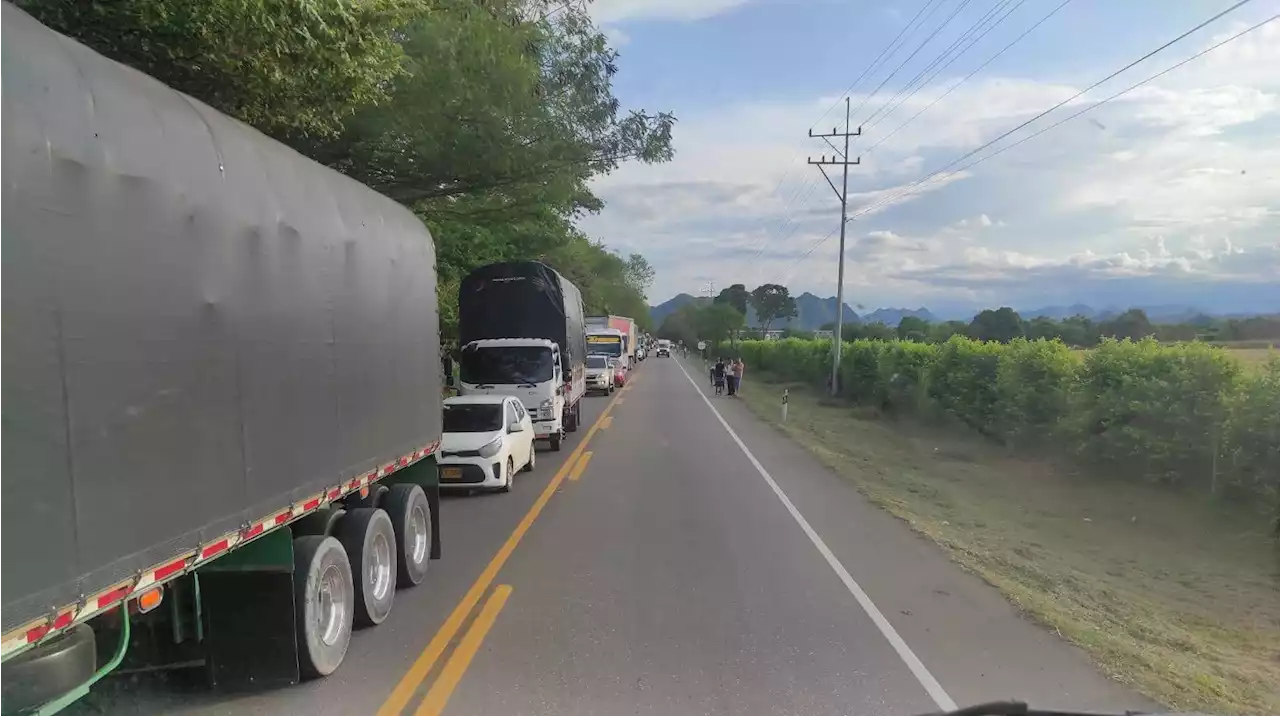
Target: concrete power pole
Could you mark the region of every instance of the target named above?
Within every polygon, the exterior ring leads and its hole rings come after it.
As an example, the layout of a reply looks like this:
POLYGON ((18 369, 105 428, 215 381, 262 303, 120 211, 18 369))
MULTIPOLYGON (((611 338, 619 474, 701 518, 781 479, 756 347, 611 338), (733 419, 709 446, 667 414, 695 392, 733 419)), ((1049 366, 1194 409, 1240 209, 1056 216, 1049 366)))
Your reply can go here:
POLYGON ((860 164, 860 157, 849 161, 849 138, 862 134, 859 126, 856 131, 850 131, 850 99, 846 96, 846 120, 843 133, 834 128, 828 133, 815 134, 811 128, 808 133, 810 138, 820 138, 830 146, 836 154, 829 159, 823 154, 819 160, 808 158, 808 164, 817 166, 841 203, 841 217, 839 229, 839 249, 836 324, 833 339, 833 363, 831 379, 831 394, 836 395, 839 390, 839 370, 842 346, 844 291, 844 269, 847 214, 847 198, 848 170, 849 166, 860 164), (825 166, 841 166, 843 170, 842 187, 838 190, 826 171, 825 166), (843 138, 843 151, 831 142, 833 138, 843 138))

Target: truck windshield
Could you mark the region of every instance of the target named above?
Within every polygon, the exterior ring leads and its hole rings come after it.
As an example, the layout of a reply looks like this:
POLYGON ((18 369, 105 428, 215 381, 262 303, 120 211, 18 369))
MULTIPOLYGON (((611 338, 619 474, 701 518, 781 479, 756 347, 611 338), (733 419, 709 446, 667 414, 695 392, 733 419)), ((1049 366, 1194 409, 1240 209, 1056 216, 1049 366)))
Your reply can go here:
POLYGON ((623 344, 620 336, 612 335, 589 335, 586 336, 588 352, 590 353, 601 354, 616 357, 621 356, 623 352, 623 344))
POLYGON ((443 414, 443 432, 450 433, 492 432, 501 429, 502 406, 497 404, 445 404, 443 414))
POLYGON ((607 358, 602 355, 589 355, 587 359, 587 368, 592 369, 602 369, 607 368, 607 358))
POLYGON ((471 384, 533 384, 551 381, 554 376, 554 360, 550 348, 535 346, 495 346, 464 350, 462 355, 460 377, 463 382, 471 384))

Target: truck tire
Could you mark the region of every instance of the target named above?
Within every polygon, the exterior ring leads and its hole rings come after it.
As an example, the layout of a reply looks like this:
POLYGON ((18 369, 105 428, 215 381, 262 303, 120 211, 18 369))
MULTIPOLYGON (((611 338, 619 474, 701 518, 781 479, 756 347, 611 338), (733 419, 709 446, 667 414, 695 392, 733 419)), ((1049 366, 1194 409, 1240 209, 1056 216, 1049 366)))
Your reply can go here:
POLYGON ((346 551, 351 567, 354 583, 354 623, 360 626, 374 626, 384 621, 392 609, 397 575, 396 563, 397 559, 396 538, 389 515, 383 510, 375 508, 359 508, 349 511, 339 524, 335 535, 346 551))
POLYGON ((560 432, 554 432, 549 438, 549 442, 550 450, 554 452, 559 452, 562 448, 563 434, 560 432))
POLYGON ((87 623, 75 626, 5 663, 4 668, 3 691, 0 695, 6 713, 26 712, 65 694, 93 678, 96 668, 95 634, 87 623))
POLYGON ((309 535, 294 539, 294 578, 296 633, 300 674, 305 678, 315 678, 329 675, 342 663, 350 641, 355 598, 350 563, 341 543, 336 538, 320 535, 309 535))
POLYGON ((580 402, 565 411, 564 420, 565 432, 576 432, 578 428, 578 421, 580 402))
POLYGON ((425 492, 417 484, 406 483, 391 486, 382 503, 390 518, 396 539, 397 553, 397 587, 406 588, 420 584, 426 578, 432 545, 432 521, 430 508, 425 492))

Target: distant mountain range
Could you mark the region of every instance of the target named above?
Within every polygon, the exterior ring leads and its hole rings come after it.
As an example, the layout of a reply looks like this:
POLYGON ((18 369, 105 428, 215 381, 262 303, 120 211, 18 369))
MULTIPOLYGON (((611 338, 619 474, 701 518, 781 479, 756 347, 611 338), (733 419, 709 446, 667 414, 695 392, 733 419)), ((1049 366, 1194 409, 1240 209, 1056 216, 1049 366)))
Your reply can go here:
MULTIPOLYGON (((770 327, 779 328, 788 327, 810 331, 835 322, 836 297, 822 298, 808 292, 796 297, 797 317, 784 322, 776 322, 770 327)), ((889 326, 897 326, 904 317, 913 316, 932 322, 950 319, 971 320, 973 313, 960 314, 953 312, 940 316, 923 307, 915 309, 897 308, 880 308, 860 315, 846 303, 844 307, 844 322, 849 323, 883 323, 889 326)), ((1054 305, 1018 311, 1019 315, 1025 319, 1044 317, 1060 320, 1079 315, 1095 320, 1107 320, 1128 309, 1118 307, 1096 308, 1083 304, 1066 305, 1054 305)), ((1189 305, 1154 305, 1137 307, 1146 312, 1149 319, 1156 323, 1184 323, 1205 315, 1217 315, 1189 305)), ((658 326, 669 315, 684 306, 693 303, 709 303, 711 299, 682 293, 650 309, 654 325, 658 326)), ((753 327, 760 325, 749 306, 746 325, 753 327)), ((1223 317, 1245 317, 1261 313, 1241 313, 1223 317)))

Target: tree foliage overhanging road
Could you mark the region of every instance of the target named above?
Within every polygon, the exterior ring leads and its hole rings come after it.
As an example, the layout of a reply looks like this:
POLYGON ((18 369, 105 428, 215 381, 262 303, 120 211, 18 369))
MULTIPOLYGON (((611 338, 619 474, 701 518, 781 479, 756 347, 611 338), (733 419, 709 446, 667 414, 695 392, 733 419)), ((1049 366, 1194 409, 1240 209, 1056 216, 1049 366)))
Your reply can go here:
POLYGON ((242 120, 319 161, 409 206, 429 225, 437 243, 442 328, 450 336, 455 326, 457 282, 473 268, 491 261, 537 258, 554 266, 580 286, 588 312, 630 315, 648 329, 647 291, 654 271, 639 253, 622 258, 578 230, 575 220, 604 206, 588 182, 628 161, 661 162, 672 158, 672 114, 623 110, 611 90, 618 57, 580 3, 542 0, 84 0, 17 0, 17 4, 47 25, 242 120))

